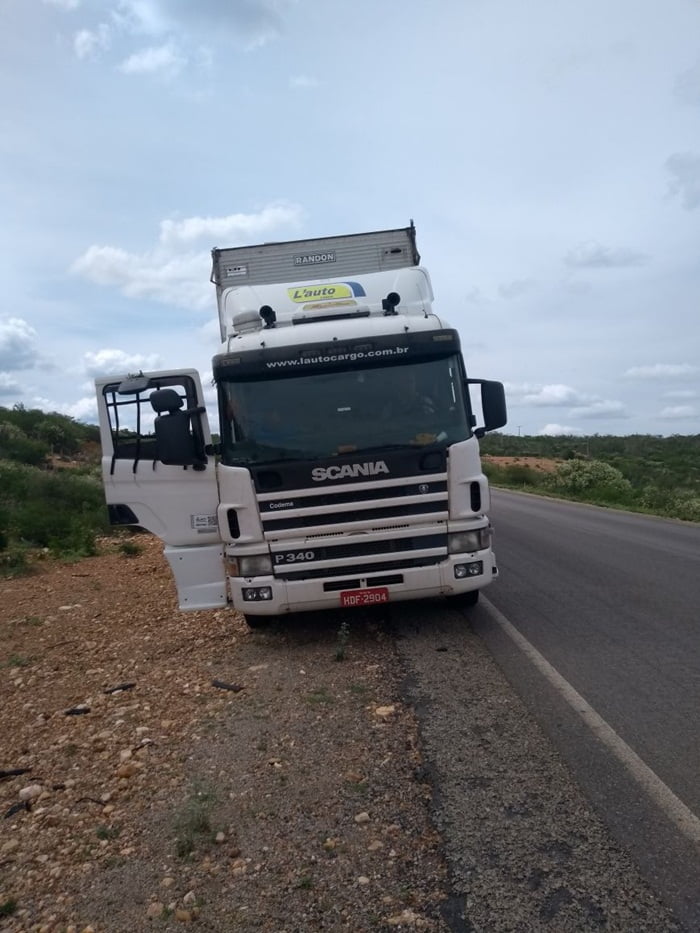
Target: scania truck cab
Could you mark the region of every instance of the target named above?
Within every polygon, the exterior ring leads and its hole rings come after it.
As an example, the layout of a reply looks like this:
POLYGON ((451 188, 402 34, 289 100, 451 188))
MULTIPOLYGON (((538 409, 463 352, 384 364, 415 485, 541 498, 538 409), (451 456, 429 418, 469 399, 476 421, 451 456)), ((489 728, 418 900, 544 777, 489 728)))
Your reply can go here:
POLYGON ((497 574, 489 517, 489 488, 480 464, 478 437, 507 422, 502 383, 467 377, 457 331, 434 313, 431 281, 417 254, 414 224, 403 229, 213 250, 212 280, 216 287, 222 345, 212 364, 218 411, 218 440, 212 442, 201 382, 196 371, 126 374, 97 380, 106 497, 113 523, 144 527, 163 539, 182 610, 232 606, 244 613, 251 627, 296 611, 371 606, 386 602, 442 596, 470 605, 497 574))

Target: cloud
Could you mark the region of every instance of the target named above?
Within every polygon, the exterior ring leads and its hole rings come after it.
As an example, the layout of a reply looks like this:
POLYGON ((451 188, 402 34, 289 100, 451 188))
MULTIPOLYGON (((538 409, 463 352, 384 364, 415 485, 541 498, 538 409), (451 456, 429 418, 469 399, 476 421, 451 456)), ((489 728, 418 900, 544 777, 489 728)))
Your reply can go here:
POLYGON ((0 397, 7 396, 15 397, 19 394, 21 394, 21 387, 19 383, 10 377, 8 373, 4 372, 0 372, 0 397))
POLYGON ((684 208, 688 210, 692 210, 700 206, 700 156, 694 153, 675 153, 666 160, 666 167, 671 176, 671 180, 669 184, 670 195, 678 195, 684 208))
POLYGON ((160 3, 155 0, 116 0, 112 13, 112 18, 115 23, 122 31, 138 35, 162 35, 172 30, 175 25, 164 12, 165 3, 160 3))
POLYGON ((119 247, 92 245, 72 265, 71 272, 100 285, 115 287, 129 298, 146 298, 194 310, 208 310, 212 304, 212 287, 210 283, 210 248, 219 238, 227 239, 230 246, 243 245, 272 232, 298 226, 302 214, 301 209, 293 205, 270 205, 257 213, 249 214, 240 213, 221 217, 191 217, 178 221, 168 220, 161 222, 159 243, 152 249, 140 254, 131 253, 119 247), (192 249, 206 237, 207 249, 192 249))
POLYGON ((545 407, 570 407, 586 399, 586 397, 581 395, 578 391, 568 386, 560 384, 544 385, 535 391, 531 391, 523 395, 522 400, 523 404, 528 404, 545 407))
POLYGON ((674 94, 681 102, 694 106, 700 105, 700 61, 692 67, 679 74, 675 82, 674 89, 674 94))
MULTIPOLYGON (((249 50, 261 47, 284 32, 283 12, 297 0, 198 0, 197 4, 189 0, 112 0, 111 4, 102 2, 104 22, 97 26, 87 25, 74 34, 73 45, 75 54, 80 60, 94 59, 110 47, 121 60, 117 67, 121 73, 130 76, 156 75, 174 78, 189 65, 200 67, 215 60, 214 50, 224 44, 249 50)), ((43 0, 65 10, 76 10, 80 0, 43 0)))
POLYGON ((189 0, 168 0, 168 7, 176 10, 188 29, 197 28, 200 23, 207 29, 222 30, 231 38, 236 40, 243 38, 248 49, 259 48, 284 34, 284 22, 283 13, 286 8, 295 4, 297 0, 239 0, 222 4, 220 0, 199 0, 195 5, 189 0))
POLYGON ((83 358, 83 367, 85 374, 92 378, 119 373, 126 373, 142 371, 151 371, 158 370, 162 365, 162 359, 156 354, 145 355, 139 354, 129 354, 117 349, 106 348, 95 352, 86 352, 83 358))
POLYGON ((696 366, 686 363, 678 364, 668 364, 656 363, 656 364, 633 367, 629 368, 624 374, 626 378, 648 380, 674 378, 682 378, 694 375, 700 373, 700 368, 696 366))
POLYGON ((590 282, 581 280, 567 279, 562 282, 561 284, 564 290, 574 295, 581 296, 588 295, 593 291, 593 287, 590 282))
POLYGON ((676 419, 680 420, 691 419, 696 419, 700 416, 695 406, 685 405, 665 407, 660 413, 658 417, 665 419, 676 419))
POLYGON ((171 42, 160 46, 146 48, 130 56, 118 66, 119 70, 127 75, 150 74, 158 73, 172 77, 178 74, 187 65, 187 60, 171 42))
POLYGON ((670 399, 694 399, 698 397, 698 392, 695 390, 689 389, 687 390, 673 390, 663 393, 662 397, 670 399))
POLYGON ((542 386, 535 386, 528 384, 515 385, 506 383, 505 388, 509 404, 520 405, 530 405, 536 407, 550 407, 567 408, 569 417, 582 418, 600 418, 604 419, 629 417, 623 403, 607 399, 581 392, 574 388, 563 384, 550 384, 542 386))
POLYGON ((564 258, 564 263, 571 268, 622 268, 639 266, 647 264, 651 258, 645 254, 626 248, 615 248, 607 247, 593 241, 589 241, 580 244, 568 252, 564 258))
POLYGON ((573 417, 584 419, 591 418, 609 419, 624 418, 628 418, 629 416, 623 403, 616 401, 606 400, 600 399, 587 405, 577 406, 572 408, 569 413, 573 417))
POLYGON ((63 413, 82 423, 98 423, 99 420, 96 397, 92 395, 80 399, 75 403, 68 405, 63 405, 60 410, 63 413))
POLYGON ((313 77, 305 75, 297 75, 291 77, 289 83, 291 88, 316 88, 319 84, 317 79, 313 77))
POLYGON ((462 294, 462 300, 469 304, 476 305, 486 304, 490 303, 490 299, 484 295, 478 287, 472 286, 464 291, 462 294))
POLYGON ((95 31, 84 29, 79 31, 75 36, 73 42, 74 50, 76 55, 79 59, 96 58, 99 53, 109 48, 110 42, 110 30, 108 24, 100 24, 95 31))
POLYGON ((260 47, 282 34, 284 30, 282 11, 296 0, 200 0, 196 4, 189 0, 119 0, 113 15, 122 30, 135 34, 158 36, 166 35, 177 36, 183 41, 194 37, 199 40, 214 41, 224 40, 238 44, 248 49, 260 47))
POLYGON ((211 305, 211 286, 209 282, 210 256, 205 252, 173 255, 161 250, 150 251, 139 255, 114 247, 93 245, 71 266, 71 272, 100 285, 116 287, 126 296, 131 298, 150 299, 194 310, 203 310, 211 305))
POLYGON ((160 242, 163 246, 170 247, 189 243, 206 238, 211 242, 219 242, 222 238, 230 241, 247 240, 266 235, 269 231, 284 227, 296 227, 301 219, 301 210, 299 206, 291 204, 274 204, 266 207, 256 214, 237 213, 221 217, 191 217, 179 221, 165 220, 160 223, 160 242))
POLYGON ((0 370, 10 371, 31 368, 35 363, 37 356, 35 345, 36 331, 25 321, 19 318, 10 317, 0 320, 0 370))
POLYGON ((552 423, 544 426, 541 430, 537 432, 539 435, 552 436, 579 436, 583 433, 580 430, 567 426, 552 423))
POLYGON ((31 399, 31 406, 45 412, 64 414, 84 423, 99 423, 96 395, 86 396, 71 404, 65 403, 58 403, 46 397, 37 395, 31 399))
POLYGON ((499 293, 501 297, 508 300, 517 298, 533 290, 535 283, 532 279, 522 279, 520 280, 515 280, 509 283, 505 283, 499 287, 499 293))

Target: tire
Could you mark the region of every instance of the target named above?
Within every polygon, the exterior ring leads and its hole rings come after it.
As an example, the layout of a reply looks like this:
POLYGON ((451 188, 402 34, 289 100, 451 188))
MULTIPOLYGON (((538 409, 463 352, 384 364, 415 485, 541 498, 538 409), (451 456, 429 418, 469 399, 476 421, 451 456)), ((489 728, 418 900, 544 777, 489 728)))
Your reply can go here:
POLYGON ((480 590, 476 589, 447 597, 447 601, 450 606, 456 608, 467 608, 475 606, 478 603, 480 590))

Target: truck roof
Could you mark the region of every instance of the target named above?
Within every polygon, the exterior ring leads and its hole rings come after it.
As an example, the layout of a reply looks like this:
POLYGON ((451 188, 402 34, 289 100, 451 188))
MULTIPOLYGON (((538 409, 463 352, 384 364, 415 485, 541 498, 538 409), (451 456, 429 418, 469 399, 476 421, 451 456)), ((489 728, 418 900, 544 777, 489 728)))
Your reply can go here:
POLYGON ((427 270, 418 267, 420 260, 416 245, 415 228, 412 221, 409 227, 355 234, 267 243, 256 245, 212 250, 212 281, 215 285, 222 343, 235 332, 234 319, 247 313, 251 321, 264 305, 272 308, 279 324, 298 323, 305 313, 328 318, 352 313, 352 309, 382 314, 382 301, 389 292, 398 292, 402 300, 402 310, 427 313, 432 299, 432 290, 427 270))
POLYGON ((214 359, 222 359, 228 356, 251 350, 266 350, 271 351, 285 347, 303 346, 324 343, 329 345, 363 338, 372 339, 382 337, 440 330, 451 327, 448 323, 433 313, 406 315, 400 313, 392 316, 375 316, 363 319, 360 330, 357 322, 350 319, 314 320, 303 326, 290 328, 279 328, 239 334, 228 341, 227 350, 217 355, 214 359))

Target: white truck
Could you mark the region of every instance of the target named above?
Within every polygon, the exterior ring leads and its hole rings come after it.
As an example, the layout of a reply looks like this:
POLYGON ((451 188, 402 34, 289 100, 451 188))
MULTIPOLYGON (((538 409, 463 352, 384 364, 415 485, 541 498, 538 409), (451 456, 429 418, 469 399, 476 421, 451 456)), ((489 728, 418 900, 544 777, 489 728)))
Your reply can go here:
POLYGON ((196 370, 125 374, 96 380, 106 497, 112 524, 139 526, 160 537, 176 583, 181 610, 232 606, 243 612, 251 628, 288 613, 443 596, 471 605, 497 574, 489 517, 489 489, 480 464, 478 437, 506 423, 505 395, 500 382, 467 378, 457 331, 434 313, 430 275, 420 263, 412 220, 409 227, 350 235, 281 242, 211 251, 223 347, 213 359, 213 379, 218 392, 219 441, 212 443, 201 383, 196 370))

